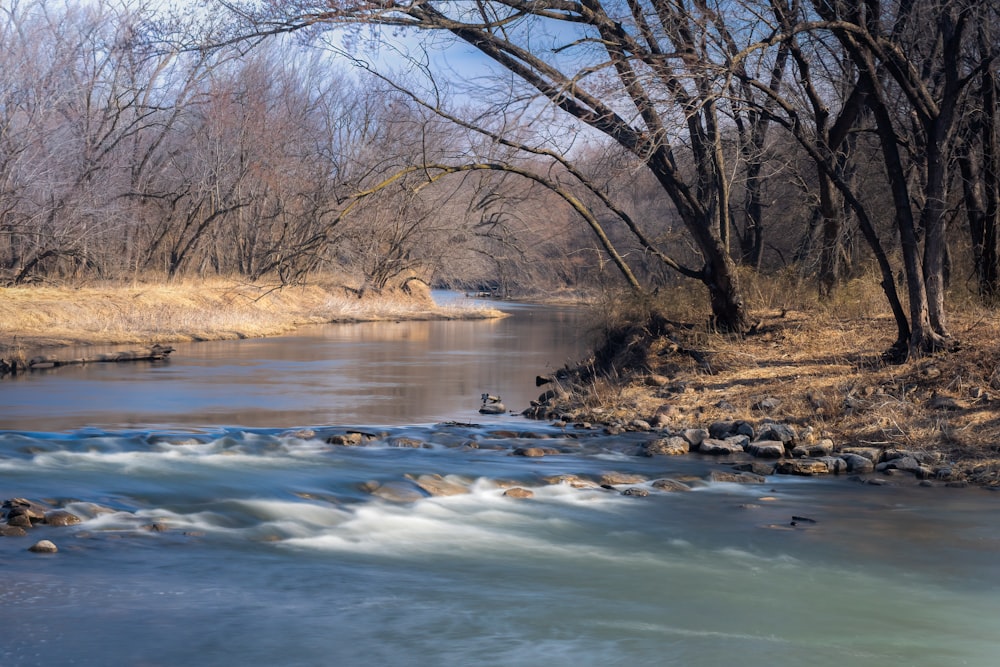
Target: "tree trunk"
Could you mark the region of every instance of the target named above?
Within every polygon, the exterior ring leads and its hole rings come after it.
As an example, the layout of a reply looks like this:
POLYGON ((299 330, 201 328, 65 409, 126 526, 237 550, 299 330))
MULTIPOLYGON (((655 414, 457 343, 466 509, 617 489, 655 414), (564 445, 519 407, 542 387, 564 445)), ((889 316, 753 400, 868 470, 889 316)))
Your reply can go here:
POLYGON ((840 242, 842 231, 842 218, 834 200, 833 185, 824 169, 818 168, 820 204, 819 208, 822 221, 822 246, 820 250, 819 287, 820 297, 826 299, 832 296, 834 289, 841 279, 840 242))

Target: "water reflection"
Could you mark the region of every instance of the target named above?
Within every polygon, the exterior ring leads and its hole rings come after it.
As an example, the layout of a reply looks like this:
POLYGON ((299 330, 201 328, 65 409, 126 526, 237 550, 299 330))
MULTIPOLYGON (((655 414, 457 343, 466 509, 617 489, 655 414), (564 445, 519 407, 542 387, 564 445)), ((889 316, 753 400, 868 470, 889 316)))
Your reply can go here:
POLYGON ((280 338, 178 344, 168 362, 87 365, 38 372, 0 382, 0 428, 26 430, 67 430, 86 426, 117 427, 156 425, 232 425, 254 427, 286 427, 319 424, 407 424, 446 420, 489 421, 478 414, 480 393, 500 394, 508 408, 520 411, 538 394, 533 377, 581 358, 586 350, 585 314, 578 309, 511 305, 509 317, 497 320, 361 323, 310 327, 280 338))

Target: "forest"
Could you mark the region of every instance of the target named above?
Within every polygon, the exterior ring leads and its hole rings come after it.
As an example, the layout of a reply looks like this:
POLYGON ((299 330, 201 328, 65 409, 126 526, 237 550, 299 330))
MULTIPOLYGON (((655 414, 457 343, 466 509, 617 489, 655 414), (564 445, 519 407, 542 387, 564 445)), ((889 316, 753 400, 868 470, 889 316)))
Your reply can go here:
POLYGON ((894 348, 902 355, 932 352, 950 345, 949 305, 959 293, 995 306, 1000 288, 997 229, 1000 218, 1000 113, 997 103, 1000 7, 975 0, 620 0, 293 2, 221 2, 169 11, 149 0, 16 1, 4 3, 0 23, 0 279, 6 285, 198 278, 220 275, 301 285, 321 275, 341 275, 359 290, 381 290, 413 275, 436 285, 485 290, 503 296, 603 288, 659 293, 694 284, 704 296, 704 313, 719 330, 744 332, 752 327, 744 286, 748 275, 779 275, 827 300, 852 279, 867 278, 881 289, 896 332, 894 348))

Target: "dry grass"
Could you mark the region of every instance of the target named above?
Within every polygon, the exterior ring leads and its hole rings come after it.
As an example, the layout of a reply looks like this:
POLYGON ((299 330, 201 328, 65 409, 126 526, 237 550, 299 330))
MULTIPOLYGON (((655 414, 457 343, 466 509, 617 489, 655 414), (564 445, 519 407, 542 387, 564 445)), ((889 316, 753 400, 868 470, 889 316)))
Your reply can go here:
POLYGON ((994 312, 968 302, 951 315, 950 327, 961 348, 901 364, 886 364, 881 355, 895 339, 894 322, 884 312, 877 286, 861 281, 842 290, 833 304, 810 302, 811 295, 774 289, 773 294, 757 293, 753 310, 760 322, 757 334, 743 338, 712 333, 703 326, 683 325, 663 314, 691 316, 684 301, 632 302, 627 306, 604 307, 611 344, 597 354, 593 364, 604 372, 597 374, 584 372, 573 403, 566 405, 579 418, 590 421, 650 419, 658 414, 672 427, 702 427, 719 420, 745 420, 756 424, 768 418, 809 427, 840 445, 936 451, 954 463, 963 475, 981 484, 1000 485, 1000 320, 994 312))
POLYGON ((503 315, 492 309, 444 308, 436 306, 425 288, 359 297, 348 290, 315 285, 283 287, 218 279, 209 281, 119 286, 0 288, 4 314, 0 324, 0 354, 20 350, 76 344, 144 344, 256 337, 283 334, 301 325, 337 321, 364 321, 449 318, 489 318, 503 315))

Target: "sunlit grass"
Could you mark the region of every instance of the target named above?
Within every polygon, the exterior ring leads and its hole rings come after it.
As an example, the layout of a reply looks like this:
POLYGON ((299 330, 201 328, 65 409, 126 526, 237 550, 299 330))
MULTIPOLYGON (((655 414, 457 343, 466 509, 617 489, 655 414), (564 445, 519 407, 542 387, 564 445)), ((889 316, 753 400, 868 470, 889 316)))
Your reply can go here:
POLYGON ((201 282, 194 282, 76 287, 21 287, 0 289, 4 315, 0 323, 0 349, 74 344, 163 343, 194 340, 210 340, 281 335, 303 325, 329 322, 459 318, 486 318, 502 316, 497 310, 481 307, 437 306, 425 291, 372 293, 361 298, 345 290, 312 286, 279 286, 218 279, 201 282))

